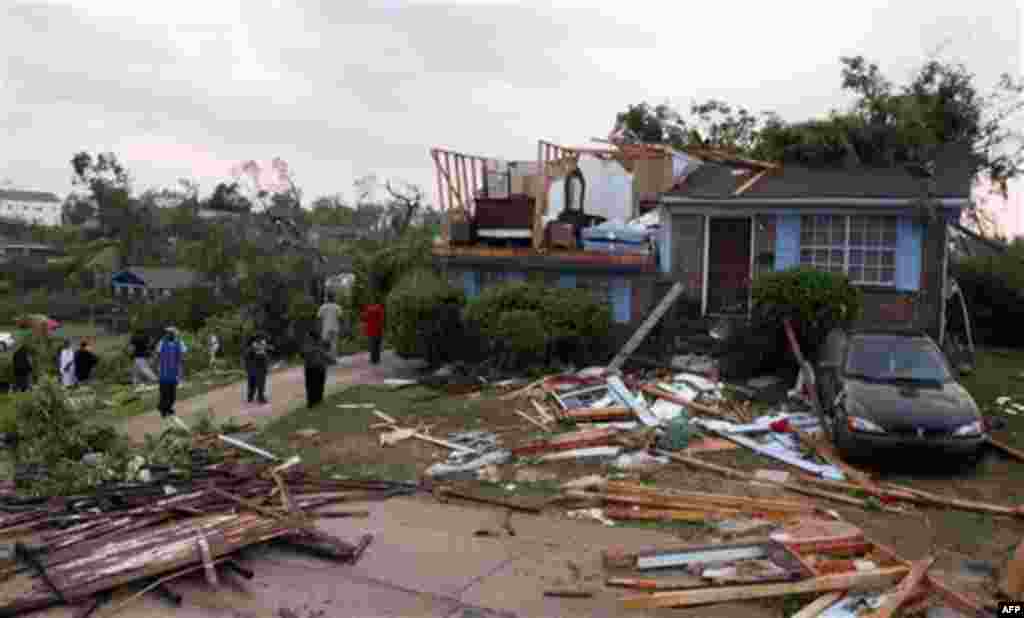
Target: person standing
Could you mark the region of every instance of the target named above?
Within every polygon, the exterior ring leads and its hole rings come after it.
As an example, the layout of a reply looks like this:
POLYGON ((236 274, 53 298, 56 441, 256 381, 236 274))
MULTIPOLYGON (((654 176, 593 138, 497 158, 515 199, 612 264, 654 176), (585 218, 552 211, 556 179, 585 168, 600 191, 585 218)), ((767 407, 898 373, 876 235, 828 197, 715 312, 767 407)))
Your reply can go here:
POLYGON ((133 385, 137 385, 141 382, 152 383, 159 381, 157 377, 154 373, 149 364, 148 360, 150 348, 150 341, 143 333, 137 333, 130 339, 130 353, 133 361, 132 368, 132 377, 133 385))
POLYGON ((32 361, 32 349, 29 343, 25 342, 15 352, 12 359, 16 392, 26 392, 30 389, 32 381, 33 366, 32 361))
POLYGON ((269 364, 269 349, 264 337, 257 336, 252 338, 246 352, 244 362, 248 377, 248 384, 247 399, 250 404, 256 399, 261 404, 268 403, 266 396, 266 383, 269 364))
POLYGON ((162 418, 175 424, 187 432, 187 427, 175 414, 174 407, 184 358, 187 348, 177 335, 177 330, 173 327, 168 327, 166 333, 158 345, 157 354, 159 361, 159 389, 160 397, 158 407, 162 418))
POLYGON ((91 349, 89 340, 83 340, 80 345, 80 349, 74 354, 74 366, 76 382, 80 384, 87 382, 90 378, 93 370, 98 363, 98 357, 91 349))
POLYGON ((210 361, 210 368, 215 370, 216 366, 217 356, 221 347, 219 339, 215 333, 211 333, 208 344, 209 345, 210 361))
POLYGON ((342 310, 340 306, 336 304, 333 294, 328 297, 327 301, 319 308, 317 316, 321 324, 321 335, 324 341, 328 342, 329 346, 329 353, 333 359, 337 359, 337 343, 340 332, 340 325, 342 310))
POLYGON ((369 341, 370 355, 372 364, 378 364, 380 361, 384 326, 385 310, 382 304, 377 303, 365 306, 362 312, 362 320, 364 323, 364 331, 369 341))
POLYGON ((326 381, 326 375, 327 367, 330 363, 329 348, 326 342, 322 341, 315 331, 310 331, 307 341, 303 347, 303 354, 305 369, 305 383, 307 399, 307 407, 311 409, 320 404, 323 400, 326 381))
POLYGON ((73 387, 76 383, 75 372, 75 353, 70 340, 65 339, 58 356, 59 371, 61 378, 62 385, 67 388, 73 387))

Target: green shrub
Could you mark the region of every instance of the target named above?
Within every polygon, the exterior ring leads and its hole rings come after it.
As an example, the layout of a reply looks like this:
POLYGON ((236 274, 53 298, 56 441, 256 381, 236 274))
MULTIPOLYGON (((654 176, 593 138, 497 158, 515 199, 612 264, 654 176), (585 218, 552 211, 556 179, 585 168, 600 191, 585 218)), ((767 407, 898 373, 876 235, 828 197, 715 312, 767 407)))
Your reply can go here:
POLYGON ((537 311, 513 309, 502 313, 498 318, 494 331, 502 366, 528 367, 540 362, 546 362, 548 332, 545 326, 543 316, 537 311))
POLYGON ((431 365, 454 360, 462 346, 461 339, 460 315, 465 299, 463 292, 437 276, 433 271, 422 269, 411 272, 403 277, 387 296, 386 307, 386 335, 388 343, 400 357, 424 357, 431 365))
POLYGON ((754 305, 754 324, 762 323, 769 327, 781 328, 782 318, 790 318, 803 352, 812 358, 832 328, 849 325, 859 317, 864 302, 860 289, 852 285, 844 274, 826 272, 804 267, 796 267, 788 270, 760 275, 755 282, 753 291, 754 305))
POLYGON ((544 334, 544 361, 549 362, 552 356, 559 356, 563 361, 584 364, 605 351, 611 323, 610 306, 597 301, 585 290, 547 287, 539 284, 520 282, 509 282, 487 288, 467 306, 465 316, 469 332, 483 347, 486 353, 497 354, 512 350, 532 350, 537 329, 525 326, 519 331, 508 328, 511 323, 502 319, 505 313, 516 312, 517 319, 530 318, 544 334))
POLYGON ((353 259, 354 279, 349 299, 355 315, 359 315, 360 308, 368 304, 385 303, 389 293, 407 273, 422 268, 431 261, 430 244, 422 242, 404 242, 381 249, 357 252, 353 259))

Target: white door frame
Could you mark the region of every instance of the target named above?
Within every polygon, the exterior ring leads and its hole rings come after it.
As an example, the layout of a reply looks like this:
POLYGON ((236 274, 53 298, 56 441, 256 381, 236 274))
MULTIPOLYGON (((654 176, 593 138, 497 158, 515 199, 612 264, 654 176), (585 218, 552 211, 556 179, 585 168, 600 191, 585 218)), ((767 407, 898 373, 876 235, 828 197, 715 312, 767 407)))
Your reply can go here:
POLYGON ((748 318, 752 310, 752 286, 754 277, 756 228, 756 215, 752 213, 747 215, 704 215, 702 271, 702 301, 701 312, 702 316, 708 316, 708 295, 710 243, 710 223, 712 219, 746 219, 750 222, 749 269, 748 300, 748 318))

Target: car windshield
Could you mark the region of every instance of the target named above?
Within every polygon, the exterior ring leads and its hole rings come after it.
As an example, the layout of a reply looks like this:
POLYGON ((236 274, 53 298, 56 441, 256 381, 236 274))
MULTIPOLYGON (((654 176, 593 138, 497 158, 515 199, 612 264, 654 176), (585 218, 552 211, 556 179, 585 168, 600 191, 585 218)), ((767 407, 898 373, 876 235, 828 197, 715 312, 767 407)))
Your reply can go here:
POLYGON ((857 338, 851 341, 847 357, 845 372, 850 376, 876 381, 897 381, 946 382, 952 379, 937 347, 925 340, 885 336, 857 338))

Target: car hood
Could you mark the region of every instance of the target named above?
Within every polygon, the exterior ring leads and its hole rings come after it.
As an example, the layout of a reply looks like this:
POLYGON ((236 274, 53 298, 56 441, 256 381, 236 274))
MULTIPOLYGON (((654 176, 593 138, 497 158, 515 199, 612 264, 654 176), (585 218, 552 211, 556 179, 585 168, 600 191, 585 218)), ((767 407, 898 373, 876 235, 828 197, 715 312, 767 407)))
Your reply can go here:
POLYGON ((952 382, 939 386, 910 386, 898 384, 879 384, 853 380, 848 380, 844 389, 847 400, 858 404, 855 414, 866 417, 889 431, 904 431, 913 432, 920 428, 928 430, 950 430, 981 419, 977 405, 969 393, 958 383, 952 382))

